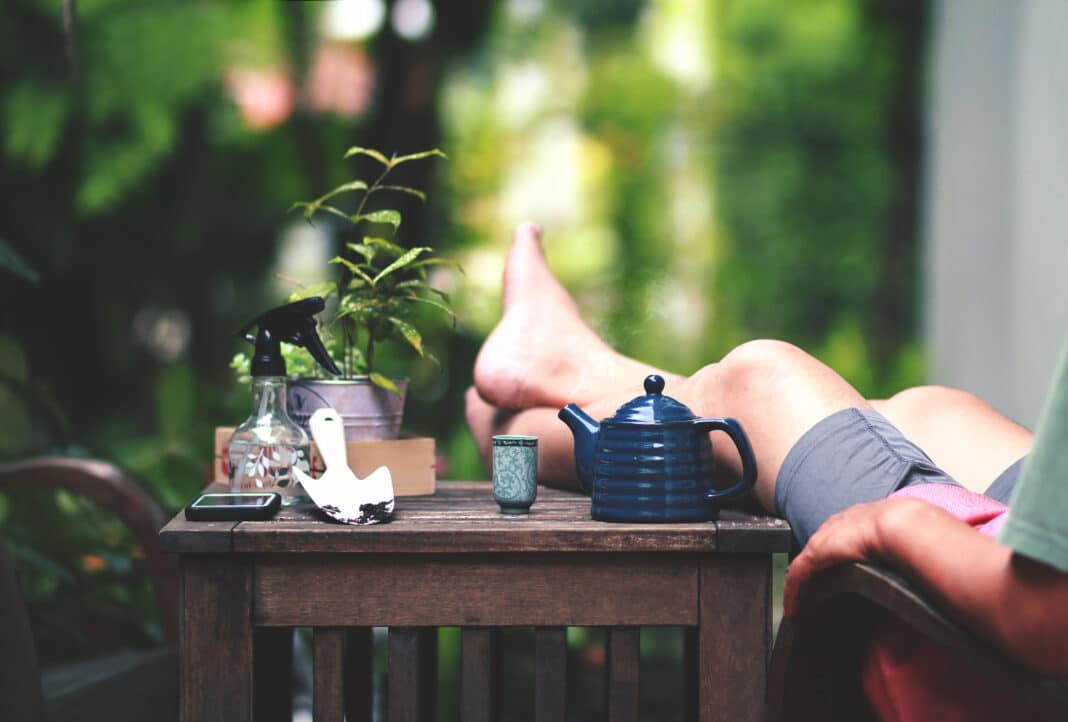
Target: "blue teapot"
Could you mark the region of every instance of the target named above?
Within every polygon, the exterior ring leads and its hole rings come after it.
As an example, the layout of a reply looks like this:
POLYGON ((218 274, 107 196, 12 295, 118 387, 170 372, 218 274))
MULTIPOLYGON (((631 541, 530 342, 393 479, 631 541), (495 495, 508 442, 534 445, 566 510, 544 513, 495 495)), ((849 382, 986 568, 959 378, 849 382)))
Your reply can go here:
POLYGON ((683 404, 662 394, 666 382, 660 375, 650 375, 644 380, 645 394, 620 407, 614 416, 598 423, 574 404, 569 404, 559 411, 559 417, 571 430, 574 437, 576 470, 583 489, 592 494, 592 517, 599 520, 629 522, 678 522, 703 521, 715 518, 719 502, 746 492, 756 483, 756 463, 747 437, 740 424, 733 418, 698 418, 683 404), (741 480, 726 490, 713 488, 713 455, 708 433, 717 430, 726 432, 735 445, 742 461, 741 480))

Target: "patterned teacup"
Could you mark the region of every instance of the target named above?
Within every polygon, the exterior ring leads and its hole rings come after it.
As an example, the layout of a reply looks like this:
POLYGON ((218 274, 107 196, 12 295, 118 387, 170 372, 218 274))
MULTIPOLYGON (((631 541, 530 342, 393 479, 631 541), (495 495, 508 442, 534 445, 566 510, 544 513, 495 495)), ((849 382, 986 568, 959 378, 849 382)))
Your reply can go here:
POLYGON ((537 485, 537 437, 518 435, 498 435, 493 437, 493 467, 492 472, 494 497, 500 506, 502 514, 527 514, 536 497, 537 485))

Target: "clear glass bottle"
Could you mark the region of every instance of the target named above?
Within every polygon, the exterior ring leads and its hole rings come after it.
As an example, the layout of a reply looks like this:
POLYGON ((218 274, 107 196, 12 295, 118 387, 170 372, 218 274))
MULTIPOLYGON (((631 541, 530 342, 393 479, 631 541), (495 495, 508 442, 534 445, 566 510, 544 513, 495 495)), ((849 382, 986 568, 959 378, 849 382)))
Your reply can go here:
POLYGON ((253 412, 233 433, 229 446, 229 472, 231 491, 274 491, 281 494, 284 506, 305 501, 309 499, 291 474, 291 467, 296 466, 306 473, 309 469, 310 444, 308 434, 291 420, 285 409, 286 381, 284 376, 254 376, 252 382, 253 412))

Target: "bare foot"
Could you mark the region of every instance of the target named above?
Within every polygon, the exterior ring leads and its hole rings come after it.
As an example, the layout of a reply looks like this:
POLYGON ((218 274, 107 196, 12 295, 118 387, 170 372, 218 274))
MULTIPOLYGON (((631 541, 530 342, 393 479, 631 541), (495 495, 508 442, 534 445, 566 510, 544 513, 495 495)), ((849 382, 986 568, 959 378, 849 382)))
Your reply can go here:
POLYGON ((481 397, 493 406, 505 409, 523 409, 541 406, 558 408, 570 402, 583 404, 609 396, 619 396, 623 401, 641 393, 643 376, 659 371, 618 354, 608 346, 585 324, 573 299, 559 283, 547 266, 540 243, 541 227, 529 222, 518 226, 506 261, 503 282, 503 317, 479 352, 474 371, 475 384, 481 397))

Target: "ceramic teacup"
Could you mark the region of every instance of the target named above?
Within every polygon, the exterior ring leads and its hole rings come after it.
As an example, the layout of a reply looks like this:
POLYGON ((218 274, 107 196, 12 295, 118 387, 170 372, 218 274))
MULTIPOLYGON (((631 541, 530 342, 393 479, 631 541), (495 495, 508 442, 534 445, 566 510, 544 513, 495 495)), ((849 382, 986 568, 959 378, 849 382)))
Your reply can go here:
POLYGON ((536 497, 537 487, 537 437, 520 435, 498 435, 493 437, 492 477, 494 498, 500 506, 502 514, 527 514, 536 497))

